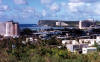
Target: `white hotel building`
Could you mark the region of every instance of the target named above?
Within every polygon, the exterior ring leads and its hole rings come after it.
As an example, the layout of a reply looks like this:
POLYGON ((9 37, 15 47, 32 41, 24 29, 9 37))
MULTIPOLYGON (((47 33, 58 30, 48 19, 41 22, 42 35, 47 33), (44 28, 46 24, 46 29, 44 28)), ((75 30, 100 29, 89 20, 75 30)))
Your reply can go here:
POLYGON ((17 37, 19 34, 18 30, 19 32, 19 25, 18 27, 19 24, 12 21, 7 21, 9 22, 0 22, 0 35, 5 36, 9 37, 7 36, 13 37, 17 37))

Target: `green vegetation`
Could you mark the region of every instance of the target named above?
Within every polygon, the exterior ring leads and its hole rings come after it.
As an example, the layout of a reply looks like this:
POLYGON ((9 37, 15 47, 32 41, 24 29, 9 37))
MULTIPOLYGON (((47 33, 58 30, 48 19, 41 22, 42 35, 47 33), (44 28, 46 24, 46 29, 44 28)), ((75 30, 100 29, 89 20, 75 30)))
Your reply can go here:
POLYGON ((20 33, 20 35, 24 36, 25 35, 32 35, 32 30, 28 28, 24 28, 20 33))
MULTIPOLYGON (((37 40, 40 42, 32 44, 29 42, 26 44, 22 44, 22 43, 21 41, 25 39, 21 37, 20 38, 12 39, 14 38, 7 39, 3 39, 5 40, 0 41, 0 62, 100 62, 100 58, 99 53, 93 53, 85 55, 76 53, 72 53, 65 48, 64 47, 60 48, 60 49, 55 46, 59 45, 59 41, 58 43, 55 38, 53 38, 49 40, 44 40, 46 41, 42 40, 37 40)), ((97 46, 96 44, 95 46, 97 46)))

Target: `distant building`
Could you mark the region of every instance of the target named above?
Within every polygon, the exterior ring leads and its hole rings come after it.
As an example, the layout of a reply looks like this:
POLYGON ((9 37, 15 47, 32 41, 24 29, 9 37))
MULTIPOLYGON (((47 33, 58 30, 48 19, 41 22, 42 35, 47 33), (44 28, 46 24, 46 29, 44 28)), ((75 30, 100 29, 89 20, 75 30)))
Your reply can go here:
POLYGON ((82 29, 88 29, 94 27, 95 27, 96 22, 95 24, 94 20, 90 19, 89 20, 79 21, 79 28, 82 29))
POLYGON ((9 22, 0 22, 0 35, 4 36, 8 36, 15 37, 19 35, 19 24, 12 21, 7 21, 9 22))
POLYGON ((62 27, 73 28, 86 29, 96 28, 100 28, 100 22, 99 21, 95 21, 92 19, 87 19, 89 20, 77 21, 70 21, 56 20, 39 20, 38 25, 41 26, 45 26, 56 27, 60 27, 58 26, 62 27))
POLYGON ((50 26, 56 26, 56 22, 59 20, 39 20, 38 25, 41 26, 45 26, 43 25, 50 26))
POLYGON ((77 27, 78 29, 78 25, 79 21, 67 21, 55 20, 39 20, 38 25, 43 26, 45 25, 50 26, 54 26, 52 27, 56 26, 60 26, 73 27, 77 27))
POLYGON ((56 26, 68 26, 68 24, 64 22, 58 21, 60 22, 56 22, 56 26))

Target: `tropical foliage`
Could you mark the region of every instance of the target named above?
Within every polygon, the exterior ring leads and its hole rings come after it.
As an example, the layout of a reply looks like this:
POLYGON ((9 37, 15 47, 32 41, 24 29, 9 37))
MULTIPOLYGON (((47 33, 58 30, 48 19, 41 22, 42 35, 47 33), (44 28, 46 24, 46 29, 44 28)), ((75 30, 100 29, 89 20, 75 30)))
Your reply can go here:
POLYGON ((60 48, 58 48, 54 45, 59 45, 59 42, 56 42, 56 39, 53 38, 53 41, 52 39, 50 40, 44 40, 46 41, 41 40, 39 43, 33 44, 29 43, 25 44, 22 43, 22 40, 24 40, 24 38, 18 38, 14 39, 12 38, 8 38, 10 39, 5 39, 1 41, 0 42, 0 62, 100 62, 100 59, 99 52, 88 54, 86 55, 80 54, 76 52, 77 53, 72 53, 65 48, 64 47, 60 48))

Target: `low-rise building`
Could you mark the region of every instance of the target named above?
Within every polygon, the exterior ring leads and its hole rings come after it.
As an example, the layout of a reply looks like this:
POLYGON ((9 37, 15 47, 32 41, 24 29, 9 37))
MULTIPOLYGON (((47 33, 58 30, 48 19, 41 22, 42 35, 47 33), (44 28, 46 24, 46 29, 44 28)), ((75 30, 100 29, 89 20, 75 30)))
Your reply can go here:
POLYGON ((67 44, 66 46, 68 50, 72 52, 76 52, 76 51, 80 53, 82 53, 82 48, 85 48, 89 46, 86 44, 79 44, 75 45, 71 44, 67 44))
POLYGON ((99 46, 100 44, 100 36, 96 36, 96 44, 97 42, 99 46))
POLYGON ((96 40, 97 39, 79 39, 79 43, 82 44, 88 44, 88 46, 93 46, 95 44, 96 40))
POLYGON ((80 43, 77 42, 77 40, 62 40, 62 43, 63 45, 70 44, 76 45, 80 43))
POLYGON ((86 48, 82 48, 82 54, 92 53, 97 51, 97 48, 95 47, 88 47, 86 48))

